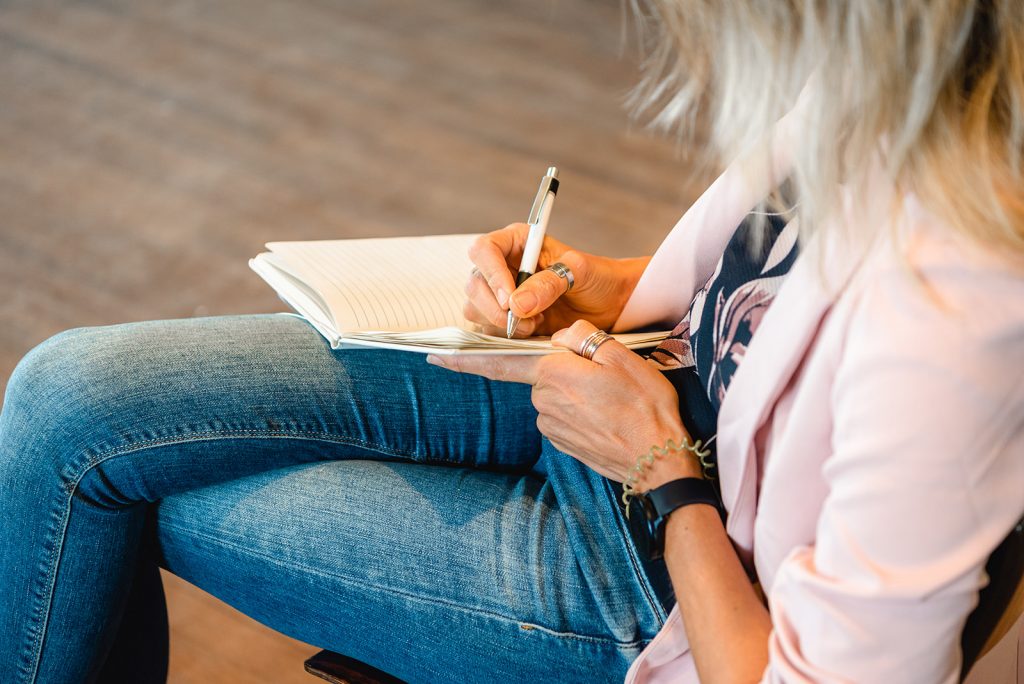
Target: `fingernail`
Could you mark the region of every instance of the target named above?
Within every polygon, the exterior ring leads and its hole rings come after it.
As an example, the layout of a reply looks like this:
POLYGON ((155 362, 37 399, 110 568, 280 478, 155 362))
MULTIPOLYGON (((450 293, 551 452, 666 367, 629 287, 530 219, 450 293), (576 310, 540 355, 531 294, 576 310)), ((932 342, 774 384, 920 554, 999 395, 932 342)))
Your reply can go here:
POLYGON ((441 360, 438 356, 434 355, 427 355, 426 359, 427 363, 432 365, 439 366, 444 366, 441 360))
POLYGON ((530 292, 515 293, 513 298, 517 307, 522 313, 523 316, 528 316, 533 309, 537 306, 538 302, 536 295, 530 292))
POLYGON ((508 304, 509 296, 507 292, 503 288, 499 288, 496 294, 497 300, 499 304, 502 308, 507 308, 508 304))

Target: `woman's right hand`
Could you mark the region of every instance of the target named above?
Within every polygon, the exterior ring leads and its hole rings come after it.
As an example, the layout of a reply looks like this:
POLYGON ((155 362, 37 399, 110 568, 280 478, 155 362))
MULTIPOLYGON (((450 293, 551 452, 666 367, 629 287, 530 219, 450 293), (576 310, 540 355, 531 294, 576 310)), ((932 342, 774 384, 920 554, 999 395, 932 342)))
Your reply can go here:
POLYGON ((482 326, 485 333, 505 337, 508 308, 521 319, 515 336, 550 335, 583 318, 602 330, 609 330, 618 318, 650 257, 615 259, 580 252, 551 237, 545 236, 535 273, 516 290, 515 279, 529 230, 528 224, 517 223, 479 237, 470 248, 469 255, 476 268, 466 286, 467 301, 464 306, 464 314, 467 319, 482 326), (575 283, 571 291, 566 293, 567 281, 545 268, 560 261, 571 270, 575 283))

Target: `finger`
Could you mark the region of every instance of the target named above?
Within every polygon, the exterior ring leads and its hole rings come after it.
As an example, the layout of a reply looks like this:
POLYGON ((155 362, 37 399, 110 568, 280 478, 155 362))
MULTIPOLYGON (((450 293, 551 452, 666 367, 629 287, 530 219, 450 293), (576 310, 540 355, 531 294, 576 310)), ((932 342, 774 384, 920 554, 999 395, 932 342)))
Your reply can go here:
POLYGON ((560 297, 567 291, 567 282, 552 271, 544 269, 534 274, 522 283, 512 294, 509 301, 510 310, 522 318, 533 316, 549 308, 560 297))
POLYGON ((532 384, 536 381, 537 365, 542 356, 490 355, 473 355, 461 354, 440 356, 431 354, 426 359, 428 363, 457 372, 474 374, 494 380, 532 384))
POLYGON ((479 311, 468 299, 463 305, 463 317, 468 321, 484 328, 493 328, 491 321, 481 313, 479 311))
MULTIPOLYGON (((559 298, 568 291, 568 279, 560 276, 546 268, 537 272, 521 285, 511 296, 510 309, 519 316, 528 316, 547 309, 559 298)), ((589 263, 585 254, 574 250, 566 250, 557 257, 557 261, 562 263, 573 275, 574 291, 586 288, 589 269, 589 263)))
POLYGON ((468 299, 463 308, 463 314, 468 320, 485 325, 502 326, 507 319, 507 313, 498 302, 494 294, 483 278, 483 274, 478 272, 471 275, 464 289, 468 299))
MULTIPOLYGON (((572 326, 555 332, 551 339, 553 345, 567 349, 578 355, 583 351, 582 346, 587 337, 598 330, 594 325, 584 320, 577 320, 572 326)), ((600 365, 624 365, 642 359, 614 338, 601 344, 591 360, 600 365)))
POLYGON ((509 296, 515 288, 515 279, 508 265, 510 257, 521 251, 529 228, 526 224, 519 223, 479 236, 470 246, 469 257, 480 272, 502 309, 507 306, 509 296))

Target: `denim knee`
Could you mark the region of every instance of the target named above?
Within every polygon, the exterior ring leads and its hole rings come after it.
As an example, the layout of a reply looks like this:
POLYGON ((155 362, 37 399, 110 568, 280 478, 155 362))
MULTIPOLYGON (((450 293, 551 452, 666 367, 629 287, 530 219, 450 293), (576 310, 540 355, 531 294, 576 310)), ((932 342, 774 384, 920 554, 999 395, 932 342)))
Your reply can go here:
POLYGON ((9 380, 0 419, 0 484, 14 486, 35 479, 57 478, 71 488, 88 466, 90 454, 101 450, 110 437, 105 419, 114 410, 109 388, 123 379, 123 369, 111 364, 105 335, 96 328, 81 328, 63 332, 38 345, 21 360, 9 380))

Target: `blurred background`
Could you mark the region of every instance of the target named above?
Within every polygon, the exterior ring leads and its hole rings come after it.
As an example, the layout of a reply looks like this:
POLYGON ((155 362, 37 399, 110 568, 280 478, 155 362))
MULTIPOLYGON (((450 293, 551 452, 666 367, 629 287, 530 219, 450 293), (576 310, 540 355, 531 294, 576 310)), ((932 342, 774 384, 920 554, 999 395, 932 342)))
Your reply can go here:
MULTIPOLYGON (((638 77, 639 50, 625 0, 224 0, 100 0, 69 2, 6 0, 0 11, 0 390, 20 357, 50 335, 68 328, 149 319, 276 311, 285 308, 246 264, 269 241, 488 231, 526 218, 540 177, 550 164, 559 166, 563 183, 550 231, 582 250, 621 256, 651 253, 703 185, 689 176, 677 144, 632 124, 623 101, 638 77)), ((181 581, 167 575, 172 631, 172 682, 309 682, 301 661, 318 649, 275 634, 181 581)))

